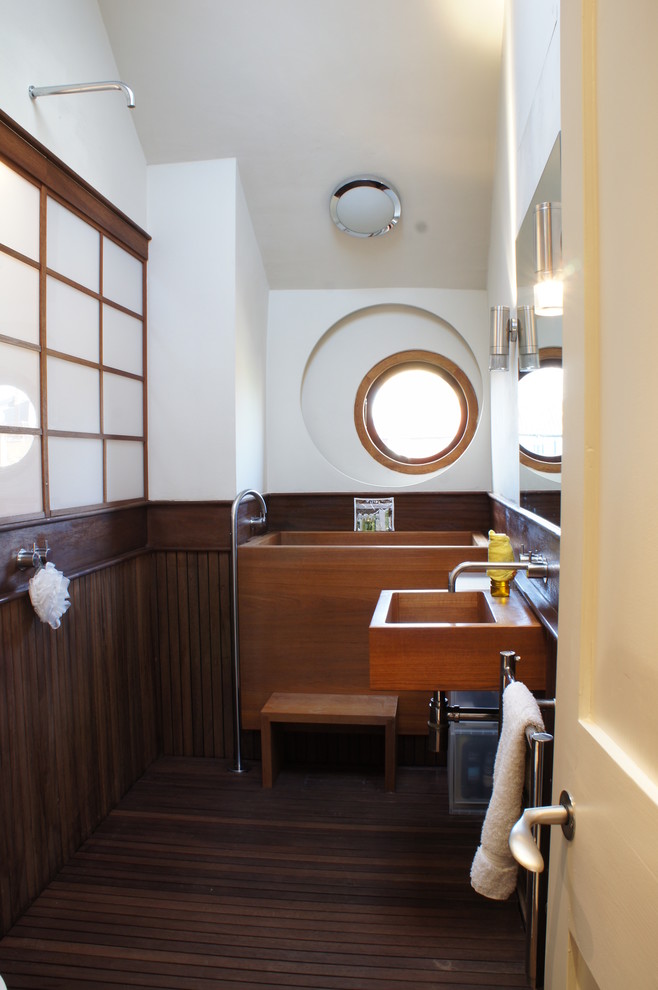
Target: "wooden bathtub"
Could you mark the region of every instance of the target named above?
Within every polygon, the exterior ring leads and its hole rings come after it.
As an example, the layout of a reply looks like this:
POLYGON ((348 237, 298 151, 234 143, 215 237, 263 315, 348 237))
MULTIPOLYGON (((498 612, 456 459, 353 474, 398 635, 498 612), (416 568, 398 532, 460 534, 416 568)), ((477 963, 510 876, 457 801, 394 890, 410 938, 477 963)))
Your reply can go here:
POLYGON ((249 547, 260 546, 303 546, 307 547, 328 546, 352 546, 423 547, 460 547, 487 546, 487 538, 482 534, 465 531, 449 531, 431 532, 419 531, 399 532, 305 531, 277 531, 252 538, 249 542, 249 547))
MULTIPOLYGON (((244 729, 260 729, 260 709, 273 691, 369 693, 369 625, 381 591, 387 588, 405 589, 446 588, 448 573, 462 560, 487 560, 487 538, 482 534, 461 531, 370 533, 277 531, 253 538, 238 548, 238 570, 242 712, 244 729)), ((407 734, 425 734, 429 692, 403 692, 400 696, 398 731, 407 734)))

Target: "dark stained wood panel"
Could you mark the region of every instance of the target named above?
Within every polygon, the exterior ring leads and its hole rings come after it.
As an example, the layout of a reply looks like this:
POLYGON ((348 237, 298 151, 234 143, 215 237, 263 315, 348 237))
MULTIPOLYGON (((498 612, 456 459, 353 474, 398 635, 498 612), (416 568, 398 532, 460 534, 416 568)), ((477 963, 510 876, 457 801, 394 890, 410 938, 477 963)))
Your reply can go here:
POLYGON ((178 503, 158 502, 149 504, 148 521, 148 545, 155 550, 231 550, 231 504, 227 502, 178 503))
POLYGON ((149 556, 140 556, 71 581, 71 605, 58 631, 39 622, 26 595, 0 605, 0 791, 3 796, 0 806, 0 920, 3 931, 18 916, 160 752, 160 714, 157 706, 156 671, 151 624, 150 591, 152 564, 149 556))
MULTIPOLYGON (((433 493, 378 493, 378 497, 394 497, 394 527, 399 530, 469 530, 486 534, 490 526, 491 511, 487 492, 433 493)), ((354 497, 364 497, 363 491, 345 494, 325 493, 269 493, 267 498, 269 530, 354 530, 354 497)))
POLYGON ((162 700, 162 728, 163 752, 168 755, 214 757, 229 756, 233 747, 230 579, 230 554, 226 552, 193 552, 169 551, 153 553, 155 582, 155 620, 160 663, 160 692, 162 700))
POLYGON ((43 548, 47 542, 50 549, 48 559, 68 576, 75 576, 115 561, 127 555, 144 552, 147 544, 147 505, 142 504, 125 507, 108 509, 77 515, 44 518, 11 524, 0 525, 0 602, 12 596, 25 592, 33 573, 32 569, 19 570, 16 565, 16 553, 22 548, 31 549, 34 543, 43 548))
MULTIPOLYGON (((231 502, 170 503, 157 501, 148 506, 148 542, 151 549, 172 550, 188 550, 231 549, 231 502)), ((490 524, 490 506, 487 493, 431 493, 395 494, 395 523, 398 530, 418 531, 422 530, 473 531, 486 534, 490 524)), ((265 495, 268 510, 267 527, 268 531, 331 530, 353 531, 354 526, 354 498, 363 494, 274 493, 265 495)), ((242 521, 254 513, 254 502, 248 499, 239 507, 239 543, 254 534, 242 521)))
POLYGON ((221 987, 236 990, 303 987, 318 990, 426 990, 430 988, 528 988, 524 972, 524 937, 517 902, 491 902, 475 894, 469 884, 470 864, 479 840, 480 821, 448 814, 445 771, 401 770, 396 793, 385 793, 380 774, 317 774, 283 771, 272 790, 262 790, 258 768, 240 777, 228 773, 225 761, 163 759, 153 765, 41 895, 0 945, 0 969, 11 988, 175 988, 221 987))
POLYGON ((520 499, 521 507, 557 526, 560 526, 561 516, 561 491, 526 491, 521 493, 520 499))
POLYGON ((557 564, 547 581, 530 579, 522 572, 517 573, 515 580, 517 585, 531 604, 553 638, 557 639, 559 591, 560 527, 537 516, 499 496, 490 496, 493 526, 497 531, 508 533, 517 558, 523 547, 527 551, 541 552, 549 563, 557 564))
MULTIPOLYGON (((233 748, 230 589, 230 554, 226 542, 231 510, 228 502, 184 505, 136 505, 49 520, 22 521, 0 527, 0 914, 0 931, 13 923, 158 754, 229 758, 233 748), (21 545, 46 536, 54 563, 73 579, 71 586, 72 605, 56 633, 41 624, 33 613, 25 589, 32 572, 17 572, 11 556, 21 545)), ((285 762, 337 768, 367 763, 377 773, 384 759, 377 735, 287 734, 285 762)), ((480 511, 484 493, 396 497, 396 523, 415 529, 435 528, 488 530, 490 522, 480 511), (405 504, 413 509, 417 525, 397 512, 405 504)), ((336 525, 351 528, 352 496, 270 495, 270 527, 307 528, 323 505, 336 525)), ((428 752, 424 733, 398 739, 398 764, 433 765, 438 758, 428 752)), ((259 760, 259 732, 244 732, 244 759, 259 760)), ((515 545, 523 512, 510 513, 499 524, 508 526, 515 545)))

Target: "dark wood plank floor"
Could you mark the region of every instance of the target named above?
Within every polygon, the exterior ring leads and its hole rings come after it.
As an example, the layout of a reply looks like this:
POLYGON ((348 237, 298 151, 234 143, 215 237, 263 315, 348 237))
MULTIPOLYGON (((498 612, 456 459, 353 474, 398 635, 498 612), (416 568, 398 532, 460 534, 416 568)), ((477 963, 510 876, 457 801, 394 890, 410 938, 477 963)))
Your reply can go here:
POLYGON ((306 988, 313 990, 424 990, 428 988, 527 988, 524 972, 524 935, 516 902, 495 903, 477 896, 469 886, 469 869, 479 836, 480 822, 448 815, 445 769, 399 769, 397 792, 385 793, 382 774, 284 770, 271 791, 261 789, 259 764, 246 775, 229 774, 225 761, 168 758, 156 761, 0 944, 0 970, 10 990, 121 988, 256 990, 306 988))

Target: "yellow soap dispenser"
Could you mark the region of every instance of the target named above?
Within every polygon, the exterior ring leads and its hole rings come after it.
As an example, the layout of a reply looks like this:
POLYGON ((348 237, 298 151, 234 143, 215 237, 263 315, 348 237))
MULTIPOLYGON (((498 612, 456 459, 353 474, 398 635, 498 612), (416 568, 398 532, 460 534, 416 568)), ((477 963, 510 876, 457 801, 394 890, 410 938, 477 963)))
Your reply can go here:
MULTIPOLYGON (((488 560, 494 562, 501 562, 514 561, 514 553, 508 536, 503 533, 497 533, 490 529, 489 533, 488 560)), ((493 569, 486 572, 491 582, 491 594, 495 597, 509 597, 510 591, 509 585, 515 574, 514 570, 493 569)))

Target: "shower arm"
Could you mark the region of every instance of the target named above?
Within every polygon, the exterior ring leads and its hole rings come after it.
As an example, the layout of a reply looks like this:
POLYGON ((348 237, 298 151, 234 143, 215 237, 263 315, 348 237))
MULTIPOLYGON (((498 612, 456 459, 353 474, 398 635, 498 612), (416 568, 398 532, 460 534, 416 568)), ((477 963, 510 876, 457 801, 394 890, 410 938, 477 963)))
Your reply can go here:
POLYGON ((116 80, 108 81, 37 87, 31 84, 28 90, 30 98, 34 100, 42 96, 118 90, 124 93, 128 108, 134 108, 135 102, 133 90, 124 82, 116 80))

